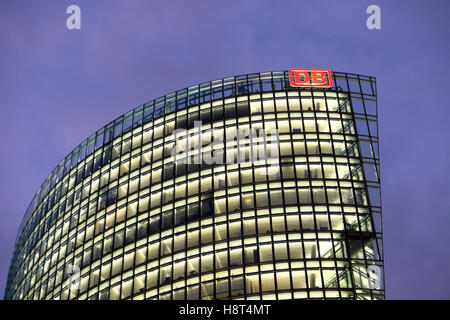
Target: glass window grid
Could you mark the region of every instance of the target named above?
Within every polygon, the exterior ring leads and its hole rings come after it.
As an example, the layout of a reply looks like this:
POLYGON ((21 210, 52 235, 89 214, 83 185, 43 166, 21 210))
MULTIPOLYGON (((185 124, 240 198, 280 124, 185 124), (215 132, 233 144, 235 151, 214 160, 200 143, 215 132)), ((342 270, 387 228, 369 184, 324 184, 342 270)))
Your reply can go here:
MULTIPOLYGON (((76 170, 72 170, 71 172, 76 172, 76 170)), ((80 168, 80 166, 77 167, 80 168)), ((86 158, 89 159, 91 158, 86 158)), ((280 118, 281 118, 281 117, 280 116, 280 118)), ((303 119, 302 120, 303 122, 303 119)), ((345 135, 344 136, 345 138, 345 135)), ((107 147, 108 147, 108 146, 107 145, 107 147)), ((106 150, 106 147, 105 148, 106 150)))
MULTIPOLYGON (((108 143, 111 139, 113 130, 118 132, 113 135, 116 137, 122 132, 114 129, 121 128, 121 119, 129 119, 134 111, 131 111, 124 116, 120 117, 97 132, 97 140, 104 135, 104 143, 108 143), (113 123, 115 124, 113 129, 113 123)), ((62 161, 61 164, 55 172, 59 173, 62 172, 63 163, 68 163, 71 158, 77 159, 78 151, 81 150, 89 150, 88 153, 91 154, 94 149, 91 147, 96 139, 94 134, 73 151, 67 158, 66 161, 62 161), (88 144, 87 148, 84 147, 88 144)), ((273 89, 277 88, 276 84, 279 83, 284 84, 285 90, 297 90, 294 88, 290 88, 287 84, 287 72, 284 72, 284 80, 283 82, 282 75, 283 73, 277 72, 272 72, 272 78, 273 89)), ((143 106, 139 106, 134 110, 135 116, 139 119, 134 126, 141 124, 142 117, 140 116, 143 106)), ((49 184, 55 183, 57 179, 46 179, 46 181, 41 189, 46 190, 49 184)), ((239 76, 235 77, 237 85, 244 83, 244 85, 246 76, 239 76)), ((359 76, 362 81, 372 80, 372 86, 375 87, 375 78, 359 76)), ((154 102, 151 102, 144 105, 145 106, 149 105, 145 109, 153 110, 153 106, 154 102)), ((40 194, 37 198, 33 200, 32 205, 39 197, 40 201, 46 192, 40 194)), ((169 102, 172 99, 173 93, 166 96, 166 98, 169 102)), ((182 97, 185 90, 177 91, 182 97)), ((81 161, 84 157, 83 153, 79 153, 81 161)), ((124 132, 127 132, 129 126, 124 127, 124 132)), ((342 75, 339 73, 334 73, 334 77, 342 75)), ((28 215, 25 215, 24 223, 28 219, 28 215)), ((52 174, 48 177, 58 177, 52 173, 52 174)), ((167 111, 168 112, 174 111, 170 107, 167 111)), ((370 94, 374 92, 367 92, 363 90, 362 92, 370 94)), ((264 78, 270 77, 270 72, 264 78)), ((154 117, 148 117, 147 121, 150 120, 154 117)), ((155 100, 164 100, 164 97, 155 100)), ((196 90, 194 86, 189 89, 196 90)), ((96 149, 97 149, 101 146, 97 144, 96 149)), ((31 213, 29 209, 27 213, 31 213)), ((347 74, 349 76, 353 75, 347 74)), ((65 169, 66 172, 68 169, 65 169)), ((217 80, 216 85, 217 87, 217 80)))

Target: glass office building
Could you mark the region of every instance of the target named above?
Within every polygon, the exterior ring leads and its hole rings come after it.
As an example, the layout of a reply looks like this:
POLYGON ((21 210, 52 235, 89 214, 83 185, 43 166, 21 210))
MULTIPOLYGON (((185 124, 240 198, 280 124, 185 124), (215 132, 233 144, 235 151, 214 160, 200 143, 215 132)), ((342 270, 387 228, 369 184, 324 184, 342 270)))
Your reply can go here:
POLYGON ((330 88, 295 88, 290 85, 288 70, 243 75, 207 82, 177 91, 139 106, 100 129, 73 150, 46 179, 31 202, 20 227, 8 276, 5 299, 262 299, 384 299, 384 286, 376 88, 376 81, 373 77, 337 72, 332 73, 334 86, 330 88), (276 152, 255 160, 249 155, 265 146, 264 138, 238 133, 277 130, 276 152), (195 149, 187 148, 174 158, 174 150, 180 141, 198 141, 195 149), (237 161, 241 154, 246 161, 237 161), (210 157, 220 161, 206 161, 210 157))

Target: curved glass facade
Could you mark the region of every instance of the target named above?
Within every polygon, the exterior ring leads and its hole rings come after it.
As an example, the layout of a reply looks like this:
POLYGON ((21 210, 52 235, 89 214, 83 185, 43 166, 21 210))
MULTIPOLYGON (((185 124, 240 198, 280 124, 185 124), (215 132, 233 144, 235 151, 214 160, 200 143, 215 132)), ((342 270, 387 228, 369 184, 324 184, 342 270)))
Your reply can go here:
POLYGON ((29 206, 20 228, 5 290, 5 299, 384 299, 384 290, 376 94, 376 80, 372 77, 333 72, 333 88, 294 88, 290 86, 288 71, 244 75, 208 82, 172 93, 138 107, 105 126, 73 150, 48 177, 29 206), (271 145, 262 133, 277 132, 271 145))

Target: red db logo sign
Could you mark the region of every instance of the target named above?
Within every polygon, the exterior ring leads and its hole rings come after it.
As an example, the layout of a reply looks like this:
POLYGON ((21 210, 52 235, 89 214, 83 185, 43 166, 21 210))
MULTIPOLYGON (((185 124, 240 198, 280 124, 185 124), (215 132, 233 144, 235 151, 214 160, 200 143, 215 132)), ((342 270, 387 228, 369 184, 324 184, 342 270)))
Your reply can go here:
POLYGON ((333 82, 330 70, 326 69, 290 69, 289 72, 290 85, 293 87, 333 87, 333 82))

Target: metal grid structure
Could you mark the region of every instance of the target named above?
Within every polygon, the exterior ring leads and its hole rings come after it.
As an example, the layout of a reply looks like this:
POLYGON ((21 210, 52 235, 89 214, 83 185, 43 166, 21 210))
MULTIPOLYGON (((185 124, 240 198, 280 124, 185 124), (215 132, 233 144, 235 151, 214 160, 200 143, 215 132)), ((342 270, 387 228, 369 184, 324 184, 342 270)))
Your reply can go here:
MULTIPOLYGON (((5 290, 5 299, 384 299, 384 289, 376 89, 376 78, 333 71, 334 88, 291 88, 287 70, 244 75, 208 82, 172 93, 138 107, 99 130, 72 151, 48 177, 31 202, 21 224, 5 290), (279 156, 274 164, 267 160, 245 163, 201 164, 177 164, 170 157, 174 143, 173 132, 184 128, 187 136, 195 134, 195 130, 210 131, 224 137, 240 129, 270 129, 279 131, 279 156), (80 286, 70 287, 71 270, 68 266, 79 268, 80 286), (201 121, 201 129, 195 126, 196 121, 201 121)), ((208 144, 202 144, 201 151, 224 157, 249 148, 248 140, 227 141, 212 149, 208 144)))

